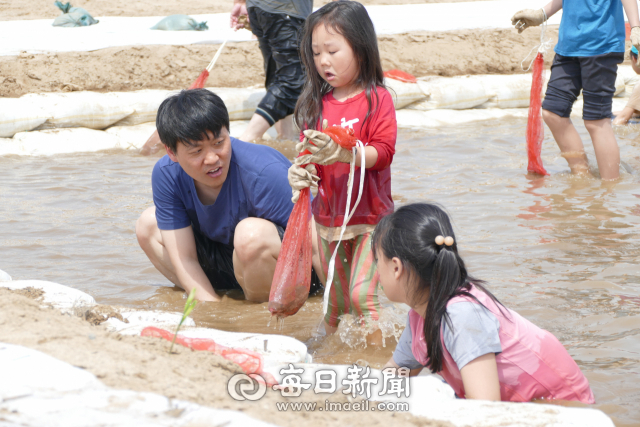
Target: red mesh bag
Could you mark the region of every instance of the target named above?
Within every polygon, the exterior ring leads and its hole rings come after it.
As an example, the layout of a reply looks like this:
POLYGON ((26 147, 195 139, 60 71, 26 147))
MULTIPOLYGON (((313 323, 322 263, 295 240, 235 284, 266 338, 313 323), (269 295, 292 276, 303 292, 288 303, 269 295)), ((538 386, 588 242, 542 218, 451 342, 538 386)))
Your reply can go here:
MULTIPOLYGON (((310 215, 310 191, 308 187, 300 191, 300 196, 292 211, 286 228, 271 287, 268 309, 280 319, 297 313, 307 299, 310 287, 312 260, 312 251, 310 215)), ((357 144, 353 129, 347 129, 337 126, 327 127, 323 132, 328 135, 337 143, 344 148, 350 150, 357 144)), ((306 149, 302 154, 310 154, 306 149)))
POLYGON ((395 69, 384 72, 384 76, 390 78, 400 81, 408 83, 417 83, 417 81, 416 77, 410 74, 400 70, 395 69))
POLYGON ((284 236, 280 253, 277 262, 271 288, 268 307, 270 312, 280 318, 286 317, 297 313, 308 297, 310 287, 312 258, 312 249, 310 215, 310 192, 309 187, 301 190, 299 199, 292 210, 284 236))
POLYGON ((549 175, 543 166, 541 155, 541 147, 544 135, 544 130, 541 113, 541 95, 543 83, 542 75, 544 62, 542 53, 538 53, 533 64, 533 72, 527 128, 526 133, 526 137, 528 156, 528 171, 542 175, 549 175))
POLYGON ((204 69, 202 72, 199 76, 192 84, 188 89, 204 88, 204 86, 210 74, 208 70, 204 69))

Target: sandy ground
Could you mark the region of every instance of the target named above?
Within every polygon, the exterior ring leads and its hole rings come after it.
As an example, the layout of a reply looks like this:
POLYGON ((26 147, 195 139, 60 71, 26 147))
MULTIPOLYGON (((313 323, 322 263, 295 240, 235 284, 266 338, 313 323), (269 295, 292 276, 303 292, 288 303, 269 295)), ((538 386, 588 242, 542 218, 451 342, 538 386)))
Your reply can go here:
MULTIPOLYGON (((23 54, 18 57, 0 57, 0 97, 16 97, 27 93, 81 90, 104 91, 125 91, 143 89, 174 89, 187 88, 206 66, 217 50, 219 45, 189 45, 185 46, 143 46, 120 48, 111 48, 90 52, 31 55, 23 54)), ((384 70, 396 68, 418 76, 435 75, 449 76, 469 74, 504 74, 521 73, 520 62, 539 41, 539 29, 533 29, 520 35, 513 29, 497 30, 472 30, 440 33, 428 32, 379 36, 379 45, 384 70)), ((256 42, 229 43, 222 53, 208 81, 207 86, 220 87, 244 87, 264 84, 264 77, 262 57, 256 42)), ((557 41, 557 27, 548 30, 552 39, 557 41)), ((552 54, 547 57, 547 65, 551 64, 552 54)))
MULTIPOLYGON (((225 387, 231 375, 242 372, 238 366, 212 353, 191 351, 177 345, 177 354, 168 354, 168 342, 160 339, 124 336, 108 332, 103 326, 96 326, 78 316, 64 315, 52 308, 41 308, 37 300, 38 292, 14 292, 0 287, 0 342, 20 345, 36 349, 94 374, 104 383, 110 387, 157 393, 172 398, 185 400, 215 408, 240 410, 248 415, 276 424, 289 427, 299 427, 301 418, 307 427, 335 425, 372 427, 377 426, 408 426, 447 427, 449 423, 433 422, 404 413, 328 412, 277 412, 275 402, 286 401, 279 393, 269 391, 265 397, 255 402, 238 402, 230 398, 225 387)), ((310 394, 305 396, 305 401, 316 401, 324 405, 325 395, 310 394)), ((348 401, 340 392, 328 398, 337 402, 348 401)))
MULTIPOLYGON (((70 0, 72 6, 83 7, 94 17, 105 16, 162 16, 174 14, 200 14, 229 12, 233 4, 233 0, 191 0, 187 3, 167 0, 70 0)), ((0 0, 0 20, 14 20, 54 18, 60 14, 59 9, 53 4, 53 0, 0 0)), ((472 1, 477 0, 366 0, 361 2, 366 5, 382 5, 449 2, 472 1)), ((318 7, 329 2, 329 0, 315 0, 313 6, 318 7)))

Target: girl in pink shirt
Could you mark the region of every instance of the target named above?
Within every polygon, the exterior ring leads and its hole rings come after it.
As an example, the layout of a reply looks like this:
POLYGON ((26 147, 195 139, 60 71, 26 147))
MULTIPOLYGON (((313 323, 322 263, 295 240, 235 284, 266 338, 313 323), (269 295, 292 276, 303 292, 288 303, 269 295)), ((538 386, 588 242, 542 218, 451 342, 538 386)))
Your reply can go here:
POLYGON ((436 205, 423 203, 404 206, 382 220, 374 232, 373 243, 381 284, 386 295, 391 301, 405 303, 411 307, 406 328, 387 367, 408 367, 415 375, 425 366, 442 376, 460 398, 527 402, 536 399, 573 400, 591 404, 595 401, 587 380, 561 343, 549 332, 536 326, 515 312, 505 307, 483 286, 483 282, 470 277, 458 253, 456 240, 448 215, 436 205))
MULTIPOLYGON (((352 312, 363 319, 378 319, 378 278, 371 249, 371 233, 381 218, 393 212, 390 166, 395 152, 397 126, 393 101, 383 82, 383 74, 374 27, 366 10, 360 3, 351 1, 329 3, 310 15, 306 22, 300 46, 302 62, 308 77, 295 109, 294 119, 304 135, 303 143, 298 145, 299 150, 332 150, 336 155, 330 160, 310 165, 305 170, 295 164, 289 174, 305 175, 308 179, 304 185, 294 186, 294 197, 303 186, 318 185, 318 193, 312 205, 325 277, 328 272, 329 259, 338 245, 333 284, 330 291, 328 310, 325 317, 325 327, 328 333, 336 331, 341 314, 352 312), (355 212, 349 221, 341 242, 338 242, 346 208, 348 182, 352 152, 342 148, 321 131, 323 122, 329 125, 351 129, 364 146, 365 164, 361 164, 361 151, 356 152, 356 169, 353 186, 356 192, 360 184, 360 168, 365 167, 363 194, 355 212)), ((351 200, 350 211, 356 202, 354 195, 351 200)))

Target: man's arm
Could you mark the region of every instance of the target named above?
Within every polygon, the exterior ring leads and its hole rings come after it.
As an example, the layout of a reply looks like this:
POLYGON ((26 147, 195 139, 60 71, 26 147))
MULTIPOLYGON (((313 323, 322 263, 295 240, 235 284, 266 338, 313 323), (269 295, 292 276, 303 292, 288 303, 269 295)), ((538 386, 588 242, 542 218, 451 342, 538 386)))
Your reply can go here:
POLYGON ((184 228, 175 230, 160 230, 163 243, 168 253, 180 285, 184 288, 187 293, 196 288, 196 298, 201 301, 212 301, 219 302, 220 298, 215 292, 209 280, 203 270, 198 261, 194 236, 192 227, 190 226, 184 228))

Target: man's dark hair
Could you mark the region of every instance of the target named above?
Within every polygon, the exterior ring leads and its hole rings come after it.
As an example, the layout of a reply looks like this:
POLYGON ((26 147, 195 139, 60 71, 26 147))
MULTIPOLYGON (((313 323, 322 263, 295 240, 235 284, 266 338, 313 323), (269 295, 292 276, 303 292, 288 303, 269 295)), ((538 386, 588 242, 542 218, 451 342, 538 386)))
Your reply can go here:
POLYGON ((205 139, 207 131, 212 131, 214 138, 218 137, 224 126, 229 132, 229 116, 225 104, 219 96, 206 89, 185 90, 164 100, 157 111, 156 126, 160 139, 172 152, 176 153, 178 141, 190 147, 193 141, 199 141, 205 139))

